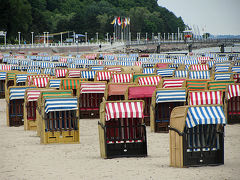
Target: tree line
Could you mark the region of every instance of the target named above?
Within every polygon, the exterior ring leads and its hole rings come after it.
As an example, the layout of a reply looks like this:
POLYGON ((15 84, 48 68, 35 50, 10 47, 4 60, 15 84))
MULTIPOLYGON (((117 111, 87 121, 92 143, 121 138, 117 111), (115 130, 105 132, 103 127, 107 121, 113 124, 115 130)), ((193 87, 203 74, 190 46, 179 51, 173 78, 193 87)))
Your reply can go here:
POLYGON ((113 26, 111 23, 116 16, 130 17, 131 23, 130 22, 132 36, 135 37, 137 32, 146 33, 168 33, 177 32, 179 26, 181 32, 186 27, 181 17, 177 17, 171 12, 165 8, 158 5, 156 0, 6 0, 0 0, 0 31, 7 31, 7 40, 13 42, 18 36, 18 31, 27 40, 31 41, 31 32, 34 32, 34 35, 43 34, 43 32, 49 32, 51 33, 67 31, 73 31, 77 33, 81 33, 88 32, 88 35, 93 37, 97 31, 99 34, 99 38, 104 38, 104 34, 108 32, 113 33, 113 26))

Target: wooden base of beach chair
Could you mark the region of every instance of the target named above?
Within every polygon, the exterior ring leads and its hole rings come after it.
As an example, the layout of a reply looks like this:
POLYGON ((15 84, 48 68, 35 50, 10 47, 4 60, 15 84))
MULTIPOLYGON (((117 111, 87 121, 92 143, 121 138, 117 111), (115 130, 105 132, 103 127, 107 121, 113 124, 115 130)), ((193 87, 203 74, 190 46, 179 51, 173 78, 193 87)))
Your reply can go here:
POLYGON ((0 99, 6 98, 5 97, 5 80, 0 80, 0 99))
POLYGON ((6 124, 9 124, 9 126, 20 126, 24 124, 23 115, 23 106, 24 100, 22 99, 18 100, 11 100, 8 105, 8 116, 7 120, 8 118, 9 123, 6 124))
POLYGON ((231 124, 240 123, 240 97, 238 96, 234 97, 231 98, 231 99, 227 101, 227 120, 228 124, 231 124))
POLYGON ((124 100, 125 99, 124 95, 111 95, 110 97, 109 95, 107 101, 113 101, 124 100))
POLYGON ((99 118, 99 110, 80 110, 80 119, 95 119, 99 118))
POLYGON ((28 120, 24 121, 25 130, 31 130, 36 131, 37 129, 37 121, 36 120, 32 120, 26 119, 28 120), (26 126, 25 124, 26 122, 26 126))
POLYGON ((47 132, 43 132, 43 134, 41 136, 41 143, 43 144, 60 143, 79 143, 79 130, 72 130, 70 131, 59 131, 47 132))

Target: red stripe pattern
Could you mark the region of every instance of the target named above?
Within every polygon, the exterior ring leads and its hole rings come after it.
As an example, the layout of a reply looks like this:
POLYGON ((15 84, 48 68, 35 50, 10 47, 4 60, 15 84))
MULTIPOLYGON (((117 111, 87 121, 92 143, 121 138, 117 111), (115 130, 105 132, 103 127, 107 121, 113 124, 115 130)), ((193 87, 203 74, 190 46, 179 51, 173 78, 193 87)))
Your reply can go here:
POLYGON ((0 68, 1 66, 0 70, 9 71, 11 70, 12 65, 8 65, 2 64, 1 64, 0 68))
POLYGON ((57 69, 55 70, 56 78, 66 77, 67 69, 57 69))
POLYGON ((127 83, 131 82, 131 80, 133 76, 133 74, 132 73, 124 74, 117 74, 113 73, 111 77, 112 77, 112 82, 115 83, 127 83))
POLYGON ((183 83, 184 83, 185 79, 164 79, 163 82, 163 88, 178 88, 182 87, 183 83))
POLYGON ((36 78, 33 78, 33 85, 38 86, 36 87, 42 88, 46 87, 48 83, 50 78, 48 77, 40 77, 36 78))
POLYGON ((69 70, 68 75, 69 78, 80 78, 81 76, 81 70, 69 70))
POLYGON ((240 81, 240 74, 234 74, 233 78, 235 82, 236 82, 240 81))
POLYGON ((40 95, 40 92, 42 91, 38 90, 34 90, 30 89, 26 91, 27 93, 27 101, 37 101, 40 95))
POLYGON ((67 63, 67 58, 63 58, 63 57, 59 59, 59 62, 67 63))
POLYGON ((121 72, 121 67, 106 67, 106 70, 111 71, 121 72))
POLYGON ((31 75, 27 76, 28 81, 28 85, 32 85, 33 83, 33 78, 47 78, 48 77, 49 78, 51 76, 47 75, 31 75))
POLYGON ((141 101, 137 101, 133 102, 129 101, 130 102, 112 102, 106 103, 106 110, 105 108, 106 116, 106 121, 109 121, 110 119, 119 118, 142 118, 144 117, 143 112, 143 102, 141 101))
POLYGON ((140 77, 138 81, 138 84, 141 85, 158 85, 161 79, 161 77, 159 76, 147 76, 145 77, 140 77))
POLYGON ((189 100, 190 105, 208 105, 219 104, 223 104, 222 99, 222 92, 220 91, 206 91, 208 92, 200 91, 195 91, 193 92, 189 92, 189 96, 190 100, 189 100))
POLYGON ((91 83, 83 82, 85 83, 81 83, 80 91, 81 95, 83 93, 103 93, 105 92, 106 84, 104 83, 98 82, 100 83, 91 83))
POLYGON ((240 96, 240 85, 236 84, 238 85, 229 85, 228 88, 228 99, 232 98, 233 97, 240 96))
POLYGON ((112 71, 99 71, 101 72, 96 72, 97 76, 97 80, 100 81, 110 80, 111 74, 116 72, 112 71))
POLYGON ((195 64, 197 65, 192 65, 191 68, 191 70, 196 71, 198 71, 209 70, 209 66, 205 64, 195 64))

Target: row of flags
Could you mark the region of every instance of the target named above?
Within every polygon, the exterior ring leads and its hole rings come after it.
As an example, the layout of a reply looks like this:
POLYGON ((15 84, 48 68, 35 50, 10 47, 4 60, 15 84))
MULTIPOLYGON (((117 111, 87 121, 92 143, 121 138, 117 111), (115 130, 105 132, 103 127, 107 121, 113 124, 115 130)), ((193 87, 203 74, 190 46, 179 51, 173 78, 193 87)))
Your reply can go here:
POLYGON ((115 17, 111 23, 112 24, 115 26, 116 25, 121 26, 122 24, 122 28, 128 26, 126 25, 130 25, 130 18, 128 17, 120 18, 122 17, 115 17))

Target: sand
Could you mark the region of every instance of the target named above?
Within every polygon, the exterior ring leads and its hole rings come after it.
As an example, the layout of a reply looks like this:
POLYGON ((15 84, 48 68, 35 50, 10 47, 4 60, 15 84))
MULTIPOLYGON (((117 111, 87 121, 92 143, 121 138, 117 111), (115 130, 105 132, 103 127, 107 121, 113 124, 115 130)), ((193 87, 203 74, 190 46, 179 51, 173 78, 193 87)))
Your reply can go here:
POLYGON ((148 153, 148 157, 144 158, 126 158, 104 159, 100 159, 100 153, 97 124, 98 119, 91 120, 91 119, 80 120, 80 144, 59 144, 41 145, 40 140, 35 131, 24 131, 23 126, 19 127, 7 127, 6 124, 5 100, 0 100, 0 180, 20 180, 25 179, 29 180, 42 179, 55 179, 59 180, 64 179, 88 179, 92 180, 101 179, 155 179, 218 179, 240 179, 240 125, 227 125, 225 129, 225 164, 220 166, 213 166, 186 168, 177 168, 169 167, 169 134, 151 133, 149 127, 147 127, 148 153))

